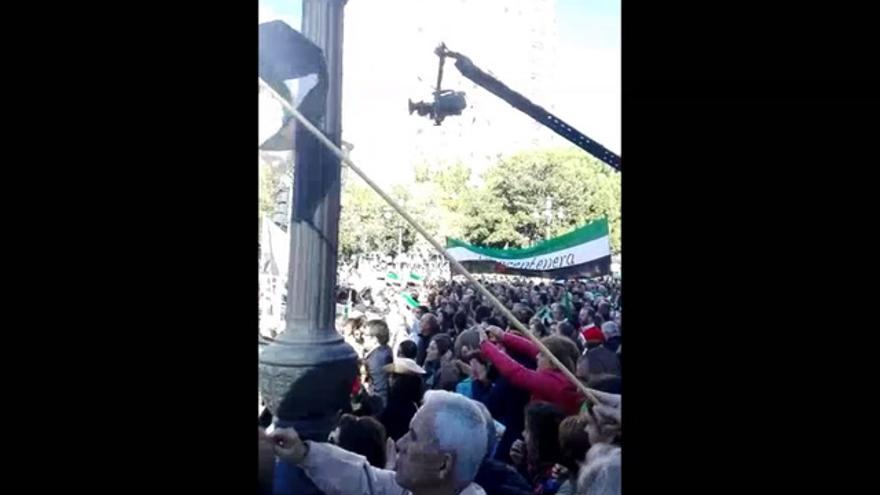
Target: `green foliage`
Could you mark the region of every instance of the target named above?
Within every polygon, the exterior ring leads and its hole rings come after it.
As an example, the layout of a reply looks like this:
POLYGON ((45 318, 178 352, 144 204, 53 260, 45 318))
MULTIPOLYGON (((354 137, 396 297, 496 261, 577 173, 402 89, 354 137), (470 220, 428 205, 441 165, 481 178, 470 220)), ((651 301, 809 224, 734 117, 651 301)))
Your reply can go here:
MULTIPOLYGON (((405 203, 406 210, 442 242, 446 236, 460 238, 472 243, 500 247, 524 247, 548 238, 563 234, 598 218, 607 217, 609 222, 612 252, 620 252, 620 174, 579 150, 559 150, 526 152, 506 158, 486 171, 479 187, 473 183, 471 168, 461 163, 443 167, 416 166, 414 184, 393 187, 390 193, 394 198, 405 203)), ((347 257, 360 252, 378 250, 392 255, 397 253, 398 233, 402 229, 403 250, 425 242, 374 192, 356 178, 343 185, 340 231, 340 256, 347 257)))
POLYGON ((439 166, 435 170, 425 169, 416 171, 416 188, 422 201, 422 207, 430 212, 430 227, 426 227, 431 233, 436 235, 442 243, 446 237, 454 237, 459 238, 464 235, 465 216, 468 206, 474 199, 477 191, 470 182, 472 177, 471 168, 461 163, 457 163, 447 166, 439 166))
POLYGON ((486 172, 484 185, 477 199, 469 203, 464 237, 468 242, 499 247, 525 247, 547 238, 558 236, 603 216, 608 218, 612 250, 618 253, 620 249, 620 174, 579 150, 555 150, 522 153, 503 160, 486 172))
MULTIPOLYGON (((372 189, 356 177, 343 183, 339 232, 339 253, 341 258, 346 259, 359 253, 378 251, 390 255, 396 255, 401 245, 405 252, 416 243, 417 233, 388 205, 372 189)), ((419 219, 422 224, 427 224, 423 218, 424 207, 414 200, 413 195, 406 187, 396 186, 388 192, 397 202, 403 205, 409 213, 419 219)))
MULTIPOLYGON (((283 183, 285 176, 290 180, 293 172, 292 153, 276 153, 259 151, 259 218, 270 218, 279 211, 277 202, 281 191, 286 190, 290 194, 283 183)), ((285 203, 290 198, 284 198, 285 203)))
POLYGON ((263 161, 259 162, 259 214, 260 218, 271 218, 275 208, 275 196, 279 187, 281 174, 278 169, 263 161))

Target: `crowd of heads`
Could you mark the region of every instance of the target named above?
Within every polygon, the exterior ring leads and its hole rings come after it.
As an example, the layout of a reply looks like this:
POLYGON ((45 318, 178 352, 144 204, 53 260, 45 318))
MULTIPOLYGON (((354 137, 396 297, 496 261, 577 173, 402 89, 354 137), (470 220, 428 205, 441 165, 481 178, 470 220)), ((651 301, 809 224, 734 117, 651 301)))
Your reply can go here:
POLYGON ((432 249, 414 248, 397 256, 392 256, 378 252, 363 253, 339 261, 337 278, 341 286, 348 287, 360 286, 373 280, 383 278, 391 272, 405 278, 411 274, 430 279, 441 278, 449 274, 449 263, 432 249))
POLYGON ((388 284, 348 294, 348 316, 340 323, 340 331, 361 357, 359 387, 354 387, 350 410, 346 410, 330 440, 341 448, 364 456, 372 467, 394 469, 396 483, 414 493, 430 486, 449 486, 449 493, 460 493, 475 480, 488 495, 522 493, 620 494, 620 450, 622 442, 620 419, 622 336, 622 300, 619 279, 575 279, 553 282, 511 277, 484 277, 484 285, 517 319, 510 320, 473 286, 461 280, 435 280, 420 284, 388 284), (602 404, 591 403, 560 366, 597 394, 602 404), (387 393, 376 393, 376 384, 387 379, 387 393), (517 322, 531 335, 523 334, 517 322))

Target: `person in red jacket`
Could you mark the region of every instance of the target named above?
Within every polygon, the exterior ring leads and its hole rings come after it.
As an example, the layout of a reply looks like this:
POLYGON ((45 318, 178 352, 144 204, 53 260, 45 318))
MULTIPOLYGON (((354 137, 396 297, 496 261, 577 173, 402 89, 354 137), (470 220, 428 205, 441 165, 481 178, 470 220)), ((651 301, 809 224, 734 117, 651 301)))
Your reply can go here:
MULTIPOLYGON (((577 387, 541 353, 536 345, 529 340, 504 331, 497 327, 489 327, 484 331, 480 329, 481 349, 484 356, 497 368, 498 372, 514 385, 531 393, 531 401, 544 401, 556 405, 567 415, 577 414, 584 399, 577 387), (530 370, 514 360, 488 340, 487 331, 510 352, 534 357, 537 361, 537 370, 530 370)), ((562 363, 573 373, 578 355, 576 345, 565 337, 555 335, 543 338, 540 342, 562 363)))

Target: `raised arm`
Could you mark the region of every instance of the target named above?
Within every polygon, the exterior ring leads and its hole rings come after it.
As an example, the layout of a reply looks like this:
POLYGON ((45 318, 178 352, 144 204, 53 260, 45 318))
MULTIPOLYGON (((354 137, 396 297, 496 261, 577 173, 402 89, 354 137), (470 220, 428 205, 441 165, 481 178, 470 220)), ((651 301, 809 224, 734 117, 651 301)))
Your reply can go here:
POLYGON ((501 342, 508 349, 518 354, 524 355, 530 358, 534 358, 539 352, 538 347, 530 340, 526 338, 517 336, 510 332, 504 332, 501 342))
POLYGON ((292 428, 284 428, 273 431, 272 438, 276 445, 275 450, 278 457, 302 468, 317 488, 327 495, 347 495, 353 493, 369 495, 403 495, 408 493, 395 482, 395 472, 372 467, 364 457, 345 450, 331 444, 301 440, 292 428))
POLYGON ((499 373, 513 384, 513 385, 526 390, 533 394, 538 392, 547 385, 538 373, 523 366, 510 357, 505 354, 494 345, 487 341, 481 343, 481 350, 488 360, 498 369, 499 373))

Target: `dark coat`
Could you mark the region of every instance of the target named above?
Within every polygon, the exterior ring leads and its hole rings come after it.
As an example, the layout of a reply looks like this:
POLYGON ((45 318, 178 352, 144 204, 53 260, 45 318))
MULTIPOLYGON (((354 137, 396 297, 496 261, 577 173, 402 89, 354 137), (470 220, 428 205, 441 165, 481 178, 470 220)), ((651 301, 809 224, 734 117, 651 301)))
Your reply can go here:
POLYGON ((613 352, 617 352, 618 349, 621 343, 621 336, 613 336, 608 338, 604 344, 604 346, 613 352))
POLYGON ((395 441, 399 439, 408 432, 410 422, 417 411, 418 407, 416 403, 396 400, 394 396, 391 396, 387 405, 381 414, 378 419, 382 423, 386 430, 387 435, 395 441))
POLYGON ((508 464, 494 459, 485 459, 481 465, 474 481, 483 488, 487 495, 531 495, 532 488, 523 476, 514 468, 508 464))
POLYGON ((397 376, 395 383, 389 390, 389 398, 386 406, 377 419, 382 423, 386 430, 387 435, 396 441, 408 432, 410 421, 418 409, 417 405, 421 403, 424 384, 421 376, 409 375, 397 376))
MULTIPOLYGON (((502 462, 511 463, 509 451, 513 443, 522 436, 525 422, 525 415, 524 410, 530 399, 529 392, 513 385, 510 381, 503 377, 498 377, 486 396, 479 400, 485 404, 494 418, 505 426, 505 431, 497 445, 494 458, 502 462)), ((534 359, 522 356, 512 356, 517 362, 530 369, 535 369, 536 365, 534 359)))
POLYGON ((387 403, 389 385, 388 374, 382 367, 393 362, 393 356, 391 348, 386 345, 377 347, 366 356, 365 361, 366 370, 372 393, 381 397, 384 403, 387 403))
POLYGON ((417 344, 418 346, 418 352, 417 356, 416 361, 419 366, 423 366, 427 355, 427 350, 430 344, 431 340, 436 333, 436 332, 428 336, 421 335, 419 340, 417 344))
POLYGON ((590 374, 599 374, 606 373, 616 375, 621 375, 619 358, 615 352, 602 345, 587 350, 586 355, 589 360, 589 370, 590 374))

